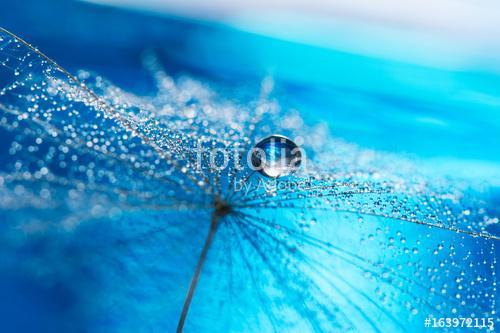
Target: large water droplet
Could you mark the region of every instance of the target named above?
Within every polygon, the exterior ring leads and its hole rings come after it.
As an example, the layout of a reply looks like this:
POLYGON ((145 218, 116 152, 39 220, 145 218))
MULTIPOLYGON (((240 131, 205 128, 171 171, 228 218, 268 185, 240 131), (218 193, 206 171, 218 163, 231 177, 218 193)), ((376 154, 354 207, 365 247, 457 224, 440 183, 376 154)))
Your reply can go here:
POLYGON ((261 140, 254 146, 252 154, 252 163, 253 167, 266 177, 276 178, 288 175, 297 170, 301 163, 302 154, 298 146, 290 139, 281 135, 271 135, 261 140))

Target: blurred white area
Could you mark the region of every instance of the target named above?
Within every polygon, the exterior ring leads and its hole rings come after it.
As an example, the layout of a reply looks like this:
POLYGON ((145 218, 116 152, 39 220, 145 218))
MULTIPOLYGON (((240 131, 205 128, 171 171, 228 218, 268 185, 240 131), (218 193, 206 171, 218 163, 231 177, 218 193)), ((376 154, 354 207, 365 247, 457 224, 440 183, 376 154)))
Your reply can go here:
POLYGON ((471 67, 484 67, 493 68, 500 71, 500 0, 296 0, 255 0, 251 1, 235 0, 84 0, 96 3, 146 10, 223 23, 242 30, 283 39, 361 54, 442 67, 460 68, 471 67))

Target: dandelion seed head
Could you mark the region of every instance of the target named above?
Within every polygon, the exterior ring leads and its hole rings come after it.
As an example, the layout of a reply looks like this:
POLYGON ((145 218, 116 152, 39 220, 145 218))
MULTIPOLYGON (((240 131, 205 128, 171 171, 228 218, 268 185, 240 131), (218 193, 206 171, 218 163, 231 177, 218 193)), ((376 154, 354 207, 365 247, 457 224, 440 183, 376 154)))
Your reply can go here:
MULTIPOLYGON (((272 95, 273 79, 265 78, 255 99, 226 97, 215 85, 188 77, 170 77, 152 52, 146 53, 143 65, 153 79, 156 91, 145 96, 122 89, 99 74, 82 70, 73 76, 11 35, 0 31, 0 129, 2 137, 0 162, 0 215, 9 225, 3 238, 15 248, 24 246, 19 233, 32 237, 50 232, 69 237, 88 248, 87 255, 100 264, 92 268, 96 274, 118 282, 124 276, 139 280, 116 292, 116 298, 138 292, 148 300, 175 288, 184 265, 165 266, 165 252, 187 259, 196 250, 186 245, 200 241, 200 228, 208 227, 213 211, 221 220, 208 268, 191 313, 195 318, 216 311, 245 316, 238 324, 243 331, 257 321, 264 329, 275 326, 322 331, 371 330, 379 327, 365 313, 376 313, 387 330, 401 328, 401 322, 420 325, 426 313, 447 314, 466 306, 469 311, 485 317, 495 316, 496 298, 495 263, 498 219, 480 188, 456 179, 438 179, 423 172, 418 161, 366 149, 333 136, 325 124, 312 124, 301 117, 300 110, 283 110, 272 95), (245 164, 246 154, 253 146, 262 146, 275 132, 296 140, 285 139, 287 162, 292 160, 291 150, 299 144, 307 158, 307 167, 298 168, 266 166, 265 173, 275 180, 266 183, 245 164), (196 300, 227 296, 226 289, 238 307, 216 309, 196 300), (79 238, 94 223, 102 233, 109 228, 108 238, 91 233, 93 237, 79 238), (92 241, 109 246, 106 257, 91 247, 92 241), (251 306, 262 301, 255 290, 266 290, 266 306, 251 306), (134 255, 151 265, 140 270, 134 255), (233 277, 222 281, 217 272, 233 277), (230 271, 236 264, 246 269, 230 271), (161 275, 165 283, 152 282, 161 275), (223 158, 225 150, 236 151, 223 158)), ((178 302, 159 297, 155 307, 178 314, 178 302)), ((40 269, 42 259, 33 259, 26 269, 40 269)), ((58 255, 46 250, 44 263, 58 255)), ((52 267, 59 275, 68 274, 63 267, 52 267)), ((93 304, 105 313, 109 304, 93 304)), ((160 322, 164 312, 150 314, 160 322)))

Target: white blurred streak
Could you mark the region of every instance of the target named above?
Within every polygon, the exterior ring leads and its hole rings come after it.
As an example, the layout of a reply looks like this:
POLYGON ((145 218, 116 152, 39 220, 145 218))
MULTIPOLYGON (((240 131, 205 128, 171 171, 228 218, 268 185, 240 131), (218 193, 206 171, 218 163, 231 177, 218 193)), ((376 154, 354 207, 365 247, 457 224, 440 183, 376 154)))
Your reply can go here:
POLYGON ((439 65, 445 65, 446 58, 449 66, 455 67, 472 62, 494 62, 496 67, 500 53, 500 1, 490 0, 301 0, 256 0, 250 1, 228 0, 86 0, 98 3, 150 10, 189 17, 222 22, 248 31, 291 40, 366 54, 427 63, 431 57, 425 53, 442 53, 441 60, 432 60, 439 65), (346 34, 353 39, 362 38, 362 42, 349 39, 346 34), (394 48, 394 43, 402 43, 399 48, 394 48), (367 39, 374 41, 366 45, 367 39))
POLYGON ((251 1, 229 0, 92 0, 101 3, 130 6, 169 11, 202 18, 219 19, 229 18, 251 12, 257 15, 264 13, 270 14, 277 12, 299 13, 303 15, 335 19, 337 17, 346 17, 376 22, 380 24, 388 24, 411 28, 436 29, 440 32, 457 32, 475 34, 500 33, 500 1, 438 0, 380 0, 376 1, 368 0, 337 0, 333 1, 323 0, 255 0, 251 1))

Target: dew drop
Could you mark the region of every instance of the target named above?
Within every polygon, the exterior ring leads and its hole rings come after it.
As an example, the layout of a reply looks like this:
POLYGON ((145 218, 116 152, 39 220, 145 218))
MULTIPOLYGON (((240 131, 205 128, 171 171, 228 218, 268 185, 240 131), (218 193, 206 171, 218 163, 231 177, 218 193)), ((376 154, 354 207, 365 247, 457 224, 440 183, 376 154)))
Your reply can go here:
POLYGON ((293 141, 286 137, 279 135, 271 135, 258 142, 253 148, 252 157, 252 166, 263 175, 270 178, 276 178, 288 175, 296 171, 300 165, 302 156, 299 148, 293 141))

